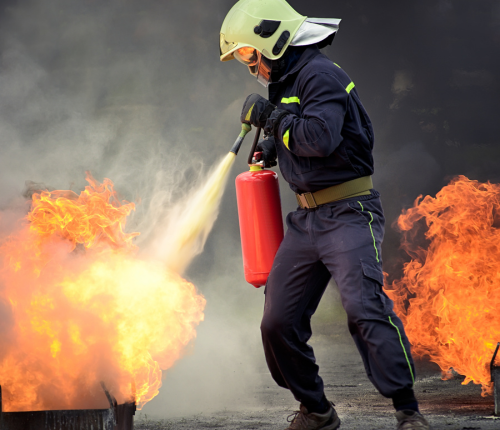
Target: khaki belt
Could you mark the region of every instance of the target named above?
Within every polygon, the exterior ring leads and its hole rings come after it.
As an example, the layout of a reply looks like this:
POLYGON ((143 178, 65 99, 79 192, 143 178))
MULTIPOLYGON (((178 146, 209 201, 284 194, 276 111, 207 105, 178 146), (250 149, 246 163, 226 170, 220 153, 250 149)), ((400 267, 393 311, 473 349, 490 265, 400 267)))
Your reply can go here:
POLYGON ((309 192, 301 194, 296 194, 297 201, 301 208, 315 208, 321 205, 343 199, 363 195, 369 195, 373 185, 371 176, 365 176, 349 181, 323 189, 313 193, 309 192))

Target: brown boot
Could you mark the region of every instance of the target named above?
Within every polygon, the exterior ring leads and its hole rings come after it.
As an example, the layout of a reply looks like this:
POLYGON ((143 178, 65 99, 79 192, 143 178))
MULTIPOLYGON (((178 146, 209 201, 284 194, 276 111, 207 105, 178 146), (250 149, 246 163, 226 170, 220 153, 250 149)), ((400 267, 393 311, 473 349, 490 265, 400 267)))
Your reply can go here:
POLYGON ((398 422, 397 430, 429 430, 430 428, 429 424, 425 418, 419 413, 415 411, 411 410, 402 410, 395 413, 395 416, 398 422))
POLYGON ((285 430, 334 430, 340 428, 340 420, 333 406, 335 406, 330 402, 331 406, 329 410, 322 414, 316 413, 309 413, 306 407, 300 404, 300 410, 289 416, 289 418, 293 416, 290 426, 285 430))

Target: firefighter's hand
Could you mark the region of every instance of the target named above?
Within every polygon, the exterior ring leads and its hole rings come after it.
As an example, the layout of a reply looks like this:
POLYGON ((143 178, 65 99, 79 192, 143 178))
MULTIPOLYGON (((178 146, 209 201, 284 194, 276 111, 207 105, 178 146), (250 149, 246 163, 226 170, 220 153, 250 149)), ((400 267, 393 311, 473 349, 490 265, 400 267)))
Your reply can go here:
POLYGON ((242 123, 244 123, 263 128, 265 127, 267 119, 274 110, 277 107, 271 103, 266 99, 258 94, 255 93, 248 96, 244 103, 240 119, 242 123))
POLYGON ((276 158, 277 160, 277 154, 274 137, 270 136, 268 138, 259 141, 256 147, 256 151, 262 152, 262 159, 264 162, 264 167, 268 168, 273 167, 277 165, 276 158))

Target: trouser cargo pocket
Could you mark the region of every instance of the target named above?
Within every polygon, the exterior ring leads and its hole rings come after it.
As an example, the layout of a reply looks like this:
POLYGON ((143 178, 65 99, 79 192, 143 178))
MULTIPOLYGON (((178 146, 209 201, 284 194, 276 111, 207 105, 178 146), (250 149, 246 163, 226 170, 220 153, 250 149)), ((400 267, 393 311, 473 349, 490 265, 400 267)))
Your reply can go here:
POLYGON ((363 273, 362 282, 362 302, 365 313, 368 318, 377 318, 389 315, 392 308, 390 300, 383 290, 383 273, 380 264, 363 261, 361 261, 361 265, 363 273))

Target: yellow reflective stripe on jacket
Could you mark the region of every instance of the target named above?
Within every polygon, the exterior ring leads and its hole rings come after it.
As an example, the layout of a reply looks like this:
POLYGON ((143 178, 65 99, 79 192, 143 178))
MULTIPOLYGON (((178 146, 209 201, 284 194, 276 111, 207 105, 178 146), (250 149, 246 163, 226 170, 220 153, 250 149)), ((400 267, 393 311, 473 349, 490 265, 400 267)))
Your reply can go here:
POLYGON ((288 129, 283 136, 283 142, 284 144, 287 148, 289 151, 289 129, 288 129))
POLYGON ((336 63, 332 63, 339 68, 342 68, 336 63))
POLYGON ((288 104, 292 103, 296 103, 300 104, 300 101, 298 97, 290 97, 288 98, 282 98, 281 103, 288 104))
POLYGON ((355 86, 355 85, 352 81, 346 88, 347 93, 351 93, 350 92, 355 86))

